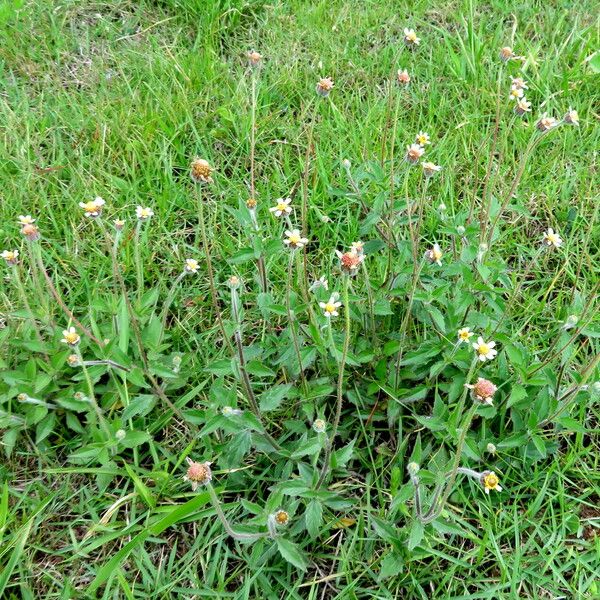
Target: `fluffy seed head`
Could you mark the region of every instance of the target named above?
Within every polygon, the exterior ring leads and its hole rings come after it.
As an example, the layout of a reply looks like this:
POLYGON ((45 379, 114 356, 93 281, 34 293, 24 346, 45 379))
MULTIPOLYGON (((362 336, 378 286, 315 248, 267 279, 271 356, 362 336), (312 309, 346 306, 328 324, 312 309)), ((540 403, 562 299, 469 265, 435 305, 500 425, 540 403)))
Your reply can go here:
POLYGON ((478 380, 475 384, 466 386, 471 389, 474 399, 487 404, 492 404, 494 395, 497 390, 497 386, 490 381, 482 378, 478 378, 478 380))
POLYGON ((199 158, 195 158, 192 162, 190 168, 190 175, 193 181, 197 183, 213 183, 212 174, 213 170, 214 170, 206 160, 199 158))
POLYGON ((316 86, 316 90, 317 94, 323 97, 327 97, 330 93, 334 87, 334 83, 332 79, 328 77, 320 79, 316 86))
POLYGON ((285 511, 281 509, 277 511, 276 511, 273 516, 275 521, 277 525, 282 526, 284 526, 288 524, 290 519, 289 514, 285 511))
POLYGON ((40 239, 40 235, 39 230, 37 226, 33 224, 25 224, 21 230, 22 235, 29 241, 36 241, 40 239))
POLYGON ((398 70, 397 73, 397 82, 401 85, 407 85, 410 83, 411 79, 410 75, 406 69, 402 70, 398 70))

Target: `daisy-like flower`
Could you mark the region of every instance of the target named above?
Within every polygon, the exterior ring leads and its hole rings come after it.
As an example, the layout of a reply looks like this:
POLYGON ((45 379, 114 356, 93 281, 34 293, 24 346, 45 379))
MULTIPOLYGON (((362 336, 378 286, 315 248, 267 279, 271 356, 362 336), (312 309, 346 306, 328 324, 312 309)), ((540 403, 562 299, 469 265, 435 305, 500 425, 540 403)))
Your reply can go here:
POLYGON ((255 68, 259 67, 261 65, 262 59, 263 58, 261 54, 255 50, 252 50, 247 53, 247 57, 248 61, 250 67, 255 68))
POLYGON ((431 262, 441 266, 442 264, 441 260, 443 256, 440 246, 436 243, 432 248, 426 251, 425 255, 427 259, 431 262))
POLYGON ((338 297, 339 297, 337 293, 333 293, 330 298, 328 302, 319 302, 320 307, 323 311, 324 316, 328 318, 335 317, 339 316, 338 308, 342 306, 342 302, 338 301, 338 297))
POLYGON ((407 85, 410 83, 411 79, 410 75, 406 69, 402 70, 398 70, 397 73, 397 82, 402 85, 407 85))
POLYGON ((290 518, 289 514, 284 510, 280 509, 273 514, 273 518, 276 524, 280 526, 284 526, 288 524, 290 519, 290 518))
POLYGON ((466 387, 472 391, 473 398, 478 401, 491 405, 493 404, 493 397, 498 388, 490 381, 483 378, 478 378, 478 381, 474 384, 466 384, 466 387))
POLYGON ((81 339, 79 335, 74 327, 70 327, 69 329, 63 331, 63 337, 60 341, 72 347, 76 347, 79 344, 81 339))
POLYGON ((496 454, 497 450, 496 446, 493 443, 489 442, 486 447, 486 451, 491 454, 494 455, 496 454))
POLYGON ((323 97, 328 97, 334 86, 334 83, 332 79, 328 77, 320 79, 316 86, 316 90, 317 94, 323 97))
POLYGON ((257 200, 254 198, 248 198, 248 200, 246 202, 246 207, 251 211, 256 210, 257 204, 257 200))
POLYGON ((199 263, 197 260, 189 258, 185 260, 184 266, 184 270, 186 273, 190 273, 194 274, 198 272, 199 268, 199 263))
POLYGON ((506 46, 506 47, 501 48, 499 55, 501 60, 504 62, 506 62, 516 57, 511 47, 506 46))
POLYGON ((470 341, 470 339, 474 334, 475 333, 471 332, 469 327, 465 327, 458 330, 457 334, 459 343, 468 342, 470 341))
POLYGON ((522 116, 527 113, 531 111, 531 102, 528 101, 524 95, 523 97, 519 98, 516 103, 514 109, 515 115, 522 116))
POLYGON ((17 265, 18 261, 19 251, 15 250, 10 251, 5 249, 0 256, 5 260, 8 265, 13 266, 17 265))
POLYGON ((101 215, 102 209, 106 202, 101 197, 97 197, 93 200, 88 202, 80 202, 79 205, 84 211, 85 217, 96 218, 101 215))
POLYGON ((524 79, 520 77, 511 77, 511 84, 512 88, 516 88, 524 90, 529 88, 528 87, 524 79))
POLYGON ((275 206, 269 208, 269 211, 277 217, 288 215, 292 212, 292 207, 290 206, 291 198, 279 198, 276 202, 275 206))
POLYGON ((549 117, 544 114, 536 124, 536 127, 539 131, 544 132, 548 131, 558 125, 558 121, 553 117, 549 117))
POLYGON ((493 360, 497 354, 497 350, 495 350, 495 341, 484 342, 483 338, 479 337, 476 343, 472 344, 473 348, 476 352, 478 356, 478 360, 483 362, 487 360, 493 360))
POLYGON ((563 241, 559 234, 555 232, 552 228, 548 228, 548 229, 543 235, 543 243, 548 246, 558 248, 562 245, 563 241))
POLYGON ((352 242, 351 245, 351 251, 355 253, 361 257, 364 253, 364 244, 361 240, 356 242, 352 242))
POLYGON ((212 473, 210 467, 212 463, 207 461, 202 463, 194 462, 188 457, 186 457, 188 468, 186 474, 183 478, 184 481, 191 483, 192 490, 195 492, 199 485, 204 485, 208 483, 212 480, 212 473))
POLYGON ((301 235, 300 231, 298 229, 286 230, 285 233, 286 238, 282 241, 288 246, 293 249, 301 248, 307 244, 309 240, 301 235))
POLYGON ((328 281, 324 275, 318 279, 313 282, 310 287, 309 291, 315 291, 321 288, 325 289, 327 292, 328 288, 328 281))
POLYGON ((190 178, 196 183, 213 183, 212 173, 215 169, 206 160, 197 157, 191 162, 190 169, 190 178))
POLYGON ((433 163, 434 162, 428 162, 426 161, 422 163, 423 172, 425 177, 430 178, 442 170, 442 167, 433 163))
POLYGON ((344 253, 338 250, 335 251, 339 259, 342 272, 349 275, 356 275, 360 266, 364 260, 364 254, 360 255, 353 251, 349 251, 344 253))
POLYGON ((21 232, 24 237, 30 241, 36 241, 40 239, 39 229, 36 225, 32 224, 26 224, 22 227, 21 232))
POLYGON ((148 221, 153 215, 154 217, 154 213, 152 209, 148 207, 143 207, 138 205, 136 208, 136 215, 138 219, 138 220, 143 221, 141 222, 148 221))
POLYGON ((115 219, 113 222, 114 226, 117 231, 122 231, 125 225, 125 221, 121 219, 115 219))
POLYGON ((511 88, 509 95, 509 99, 512 100, 517 100, 523 97, 524 96, 524 92, 523 88, 517 87, 513 85, 511 88))
POLYGON ((326 422, 322 419, 318 418, 313 422, 312 426, 313 430, 317 433, 324 433, 326 430, 326 422))
POLYGON ((563 118, 563 120, 565 123, 577 126, 579 125, 579 117, 577 111, 569 107, 568 111, 566 113, 563 118))
POLYGON ((17 219, 20 225, 30 225, 32 224, 37 220, 33 218, 32 219, 31 215, 20 215, 17 219))
POLYGON ((412 29, 404 28, 404 40, 405 44, 409 47, 414 47, 420 45, 420 38, 416 36, 416 32, 412 29))
POLYGON ((420 131, 416 136, 415 138, 415 142, 419 145, 423 147, 431 143, 429 134, 425 132, 420 131))
POLYGON ((425 151, 423 147, 418 144, 412 144, 407 146, 406 160, 411 164, 417 164, 419 160, 423 155, 425 151))
POLYGON ((502 491, 502 487, 499 484, 499 479, 497 475, 492 471, 484 471, 481 475, 480 482, 483 487, 486 494, 489 494, 490 490, 498 491, 498 492, 502 491))

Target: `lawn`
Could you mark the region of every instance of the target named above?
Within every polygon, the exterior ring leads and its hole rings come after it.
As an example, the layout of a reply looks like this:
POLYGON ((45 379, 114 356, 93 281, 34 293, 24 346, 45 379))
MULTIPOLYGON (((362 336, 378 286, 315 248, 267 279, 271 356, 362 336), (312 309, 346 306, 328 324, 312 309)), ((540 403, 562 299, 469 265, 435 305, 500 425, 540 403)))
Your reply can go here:
POLYGON ((597 8, 592 1, 411 1, 115 0, 111 2, 0 1, 0 455, 0 598, 390 599, 395 598, 600 598, 600 243, 598 177, 600 62, 597 8))

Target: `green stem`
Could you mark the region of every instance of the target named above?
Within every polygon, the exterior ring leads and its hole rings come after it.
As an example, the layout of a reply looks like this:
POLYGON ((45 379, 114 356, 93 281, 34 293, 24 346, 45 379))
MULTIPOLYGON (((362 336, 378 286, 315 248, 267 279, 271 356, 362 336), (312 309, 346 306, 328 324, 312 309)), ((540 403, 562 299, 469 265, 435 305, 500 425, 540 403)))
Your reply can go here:
POLYGON ((343 304, 345 320, 345 334, 341 359, 339 365, 339 370, 337 386, 336 411, 332 425, 331 435, 329 437, 325 452, 322 469, 316 487, 320 488, 324 482, 327 475, 330 469, 330 461, 334 442, 337 434, 341 416, 343 400, 343 387, 345 368, 349 347, 351 328, 349 298, 349 275, 343 275, 343 304))

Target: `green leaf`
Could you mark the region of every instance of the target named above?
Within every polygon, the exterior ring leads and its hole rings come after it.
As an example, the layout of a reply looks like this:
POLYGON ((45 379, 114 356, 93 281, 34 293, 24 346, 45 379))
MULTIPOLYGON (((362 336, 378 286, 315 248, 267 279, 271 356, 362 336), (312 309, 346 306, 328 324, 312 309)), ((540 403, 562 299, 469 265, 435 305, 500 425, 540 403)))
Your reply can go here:
POLYGON ((282 384, 267 390, 260 397, 260 409, 263 411, 269 411, 277 409, 287 395, 292 386, 291 384, 282 384))
POLYGON ((511 393, 506 405, 508 408, 514 405, 527 398, 528 396, 526 389, 522 386, 518 384, 513 385, 511 393))
POLYGON ((308 505, 305 512, 305 521, 308 532, 312 538, 316 538, 320 531, 322 524, 322 517, 323 509, 320 501, 313 499, 308 505))
POLYGON ((276 373, 263 364, 258 361, 254 360, 247 363, 247 370, 250 374, 263 377, 269 377, 267 376, 275 377, 276 373))
POLYGON ((147 432, 141 431, 128 431, 125 436, 120 442, 124 447, 129 448, 133 448, 138 446, 150 440, 151 436, 147 432))
POLYGON ((237 252, 226 261, 232 264, 241 264, 255 259, 255 250, 252 248, 244 248, 237 252))
POLYGON ((421 542, 424 536, 424 527, 422 523, 417 519, 415 519, 412 525, 409 533, 408 542, 408 549, 412 550, 418 546, 421 542))
POLYGON ((309 455, 314 455, 321 450, 321 441, 317 438, 312 438, 300 446, 297 450, 292 453, 292 458, 298 458, 309 455))
POLYGON ((277 547, 281 555, 285 560, 305 572, 308 564, 304 554, 296 544, 284 538, 277 538, 277 547))
POLYGON ((122 420, 128 420, 139 415, 143 416, 149 413, 156 403, 156 396, 147 394, 141 394, 132 398, 128 406, 124 410, 122 414, 122 420))

